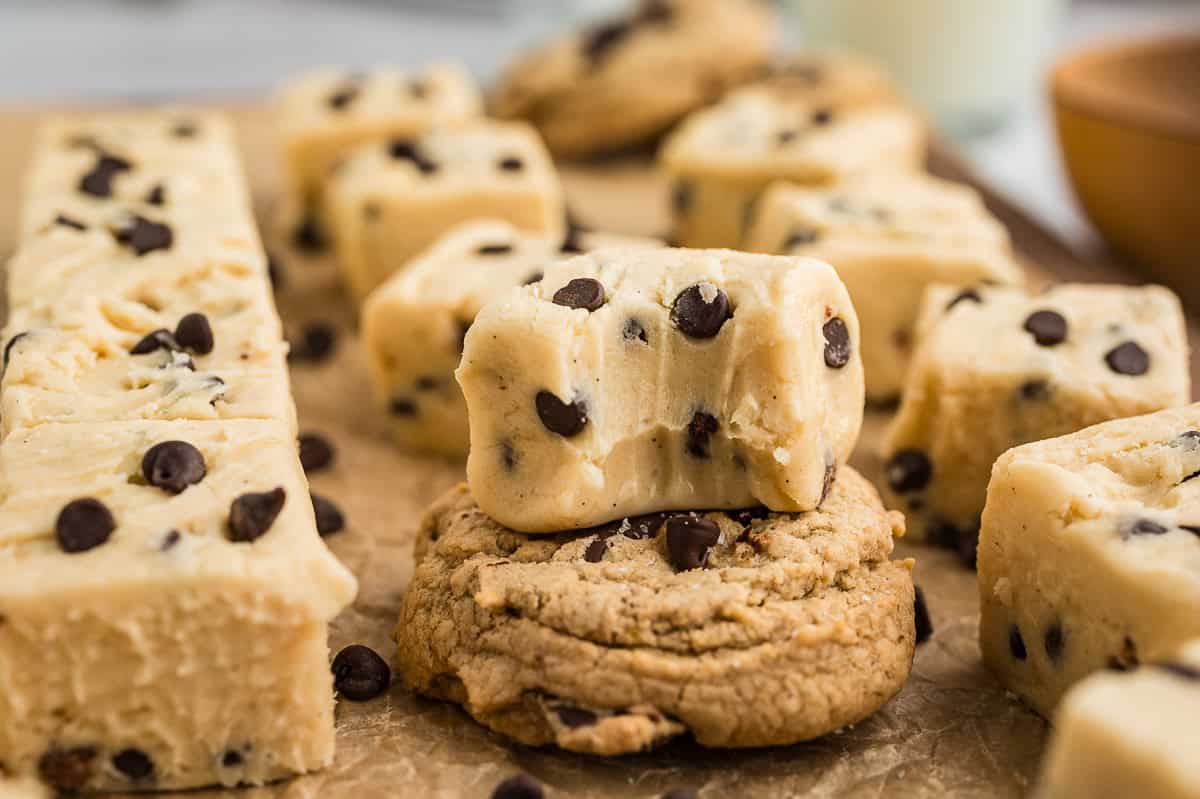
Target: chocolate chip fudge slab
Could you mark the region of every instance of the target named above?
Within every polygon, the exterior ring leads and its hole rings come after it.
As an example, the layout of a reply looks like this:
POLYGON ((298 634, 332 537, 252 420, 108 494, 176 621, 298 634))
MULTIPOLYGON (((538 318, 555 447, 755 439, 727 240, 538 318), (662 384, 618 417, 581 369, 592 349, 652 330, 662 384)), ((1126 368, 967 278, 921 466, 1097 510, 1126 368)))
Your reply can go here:
POLYGON ((399 672, 408 685, 422 693, 459 703, 480 723, 524 743, 603 755, 636 753, 686 733, 707 747, 746 747, 785 744, 820 736, 872 714, 901 688, 911 667, 914 633, 911 561, 889 562, 893 536, 903 534, 903 516, 883 509, 873 488, 850 468, 844 468, 821 510, 803 514, 773 514, 761 508, 732 512, 660 514, 552 536, 528 536, 504 528, 481 511, 464 485, 455 488, 431 507, 417 535, 418 566, 404 599, 397 631, 399 672))
POLYGON ((44 425, 9 436, 0 447, 0 712, 0 758, 10 773, 37 774, 61 791, 138 790, 259 783, 328 765, 333 753, 332 697, 325 624, 354 597, 355 580, 326 549, 316 532, 311 502, 291 431, 276 422, 242 421, 203 423, 145 421, 124 423, 44 425))
POLYGON ((1091 673, 1108 667, 1122 669, 1168 657, 1189 640, 1200 635, 1200 480, 1200 404, 1100 424, 1072 434, 1015 448, 996 461, 979 541, 979 581, 981 601, 981 646, 985 661, 1006 686, 1048 717, 1067 688, 1091 673))
POLYGON ((919 169, 924 159, 926 134, 923 122, 910 110, 896 103, 832 110, 760 86, 737 90, 716 106, 691 115, 665 142, 659 156, 660 165, 673 183, 674 240, 686 247, 740 247, 755 217, 757 199, 770 183, 780 180, 809 185, 829 185, 857 173, 890 169, 919 169))
POLYGON ((868 399, 884 403, 899 397, 912 352, 917 316, 925 289, 935 283, 968 286, 982 283, 1020 285, 1025 279, 1015 259, 1006 229, 987 211, 978 193, 969 187, 914 172, 895 171, 854 176, 831 187, 808 187, 784 183, 773 184, 763 195, 745 244, 747 250, 812 256, 831 263, 847 286, 863 327, 863 355, 868 399))
POLYGON ((1194 641, 1173 657, 1157 663, 1145 665, 1128 674, 1102 674, 1089 678, 1069 692, 1061 705, 1037 792, 1036 799, 1068 799, 1087 796, 1102 799, 1137 796, 1158 799, 1190 799, 1200 795, 1200 764, 1195 755, 1195 720, 1200 714, 1200 641, 1194 641))
POLYGON ((646 512, 699 507, 734 508, 760 504, 779 510, 806 510, 818 506, 837 468, 854 448, 863 415, 863 381, 857 317, 843 285, 829 265, 811 259, 676 249, 601 249, 548 267, 542 279, 484 307, 468 332, 457 377, 468 404, 471 444, 466 472, 477 502, 498 522, 529 533, 573 529, 646 512))
POLYGON ((728 88, 754 78, 767 63, 772 39, 772 20, 762 4, 737 0, 716 3, 705 0, 646 0, 625 13, 551 41, 519 58, 506 70, 490 95, 491 111, 502 118, 522 118, 535 124, 557 157, 582 158, 625 149, 653 139, 691 111, 714 101, 728 88))
POLYGON ((661 242, 570 229, 564 237, 527 233, 501 220, 479 220, 454 228, 429 249, 369 295, 362 312, 363 339, 377 402, 390 419, 392 432, 400 446, 463 459, 468 453, 467 406, 454 376, 461 355, 464 335, 481 308, 489 301, 506 295, 511 289, 540 280, 546 265, 599 246, 661 246, 661 242))
POLYGON ((449 129, 440 129, 416 138, 396 138, 364 147, 351 156, 330 183, 328 200, 338 258, 345 282, 359 301, 455 225, 475 219, 490 218, 505 220, 525 231, 562 235, 565 212, 561 188, 550 157, 534 130, 523 123, 480 122, 449 129))
POLYGON ((974 541, 993 463, 1003 452, 1019 444, 1069 433, 1097 423, 1187 403, 1190 393, 1186 335, 1178 298, 1166 288, 1063 284, 1037 295, 1007 287, 930 288, 917 325, 918 348, 908 376, 900 409, 885 436, 886 503, 907 513, 914 538, 950 545, 974 541))

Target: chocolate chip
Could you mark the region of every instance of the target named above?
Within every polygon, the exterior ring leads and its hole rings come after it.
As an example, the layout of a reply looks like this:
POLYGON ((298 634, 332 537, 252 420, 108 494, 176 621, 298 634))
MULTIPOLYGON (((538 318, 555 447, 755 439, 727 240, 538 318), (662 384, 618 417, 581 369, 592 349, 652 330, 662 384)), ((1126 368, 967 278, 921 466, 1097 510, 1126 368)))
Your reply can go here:
POLYGON ((886 477, 889 485, 896 493, 910 493, 920 491, 928 485, 933 475, 933 464, 923 452, 913 449, 907 449, 897 452, 886 464, 886 477))
POLYGON ((302 328, 300 340, 294 344, 288 354, 288 360, 296 362, 320 362, 330 357, 336 348, 337 338, 336 329, 326 322, 314 321, 308 323, 302 328))
POLYGON ((229 521, 229 539, 234 542, 252 542, 268 532, 284 506, 286 493, 283 487, 277 487, 267 492, 245 493, 238 497, 231 503, 229 521))
POLYGON ((796 139, 798 135, 797 131, 793 129, 786 129, 778 132, 776 135, 777 145, 784 146, 790 143, 796 139))
POLYGON ((1031 379, 1022 383, 1018 390, 1018 394, 1021 400, 1026 401, 1044 401, 1050 398, 1051 392, 1050 386, 1046 380, 1042 379, 1031 379))
POLYGON ((596 563, 602 561, 603 557, 607 550, 608 546, 607 540, 602 537, 598 537, 589 543, 584 552, 584 558, 586 562, 596 563))
POLYGON ((64 749, 54 748, 47 751, 39 758, 38 765, 39 774, 43 782, 60 791, 76 791, 84 788, 93 775, 97 750, 89 745, 64 749))
POLYGON ((331 466, 335 458, 335 449, 331 442, 320 434, 308 432, 300 434, 298 438, 299 456, 302 467, 307 474, 323 470, 331 466))
POLYGON ((634 29, 632 22, 624 19, 595 26, 587 31, 581 45, 584 56, 593 69, 597 68, 618 43, 627 37, 634 29))
POLYGON ((170 529, 165 535, 159 549, 164 552, 168 551, 176 546, 182 540, 182 535, 178 529, 170 529))
POLYGON ((359 87, 355 83, 342 86, 329 95, 327 99, 327 105, 332 109, 340 111, 346 109, 357 97, 359 93, 359 87))
POLYGON ((153 779, 155 771, 154 763, 149 756, 140 750, 131 748, 120 751, 112 757, 112 763, 114 768, 132 781, 141 781, 153 779))
POLYGON ((1023 325, 1023 329, 1034 337, 1035 342, 1040 346, 1050 347, 1060 344, 1067 338, 1068 326, 1066 319, 1060 313, 1050 310, 1039 310, 1028 316, 1023 325))
POLYGON ((178 352, 182 349, 176 341, 172 333, 165 329, 158 329, 147 334, 130 349, 130 355, 143 355, 162 350, 170 352, 178 352))
POLYGON ((544 791, 540 783, 532 776, 522 773, 506 779, 499 783, 493 791, 489 799, 544 799, 544 791))
POLYGON ((1009 636, 1008 634, 1010 652, 1015 660, 1025 661, 1027 657, 1027 650, 1022 636, 1018 626, 1014 624, 1009 626, 1009 636))
POLYGON ((962 531, 958 538, 956 549, 960 562, 967 568, 973 570, 977 568, 977 555, 980 531, 976 526, 962 531))
POLYGON ((690 209, 693 199, 693 190, 691 185, 685 182, 681 182, 674 185, 671 194, 671 204, 674 211, 678 214, 686 213, 690 209))
POLYGON ((298 223, 292 234, 293 245, 305 252, 314 253, 322 251, 326 247, 327 239, 321 226, 315 214, 310 210, 298 223))
POLYGON ((915 640, 917 644, 923 643, 933 635, 933 626, 923 590, 920 586, 915 586, 914 614, 915 632, 915 640))
POLYGON ((844 321, 839 317, 834 317, 826 322, 823 327, 823 335, 825 340, 824 355, 824 360, 827 367, 835 369, 842 369, 851 359, 851 345, 849 331, 844 321))
POLYGON ((431 174, 437 171, 438 167, 436 163, 424 156, 414 142, 404 139, 394 139, 388 143, 388 153, 392 159, 409 161, 423 174, 431 174))
POLYGON ((708 519, 689 516, 673 516, 666 521, 666 543, 669 562, 676 571, 685 571, 702 567, 706 564, 710 548, 718 543, 720 536, 720 530, 717 524, 708 519))
POLYGON ((1044 648, 1047 656, 1052 662, 1057 663, 1062 657, 1065 644, 1065 636, 1064 631, 1060 622, 1054 622, 1047 629, 1044 635, 1044 648))
POLYGON ((1110 350, 1105 356, 1105 362, 1114 373, 1130 376, 1142 376, 1150 369, 1150 356, 1140 345, 1132 341, 1127 341, 1110 350))
POLYGON ((539 270, 536 270, 531 273, 522 281, 522 285, 530 285, 539 282, 543 279, 544 275, 543 271, 539 270))
POLYGON ((606 298, 604 286, 599 281, 592 278, 574 278, 556 292, 552 299, 553 303, 573 309, 584 309, 590 312, 596 311, 605 304, 606 298))
POLYGON ((1155 664, 1156 668, 1162 670, 1179 677, 1192 681, 1200 681, 1200 668, 1181 663, 1173 662, 1164 662, 1155 664))
POLYGON ((232 768, 244 764, 244 758, 242 753, 235 750, 228 750, 222 755, 221 762, 222 767, 227 768, 232 768))
POLYGON ((80 179, 78 188, 81 193, 101 198, 107 198, 112 196, 112 181, 118 174, 131 170, 132 166, 130 162, 122 158, 106 154, 99 156, 94 167, 80 179))
POLYGON ((654 537, 664 522, 674 514, 667 512, 660 512, 641 515, 625 519, 626 524, 621 524, 621 533, 624 537, 636 540, 646 539, 654 537))
POLYGON ((389 404, 389 413, 394 416, 401 417, 409 417, 417 415, 418 408, 415 401, 409 398, 403 397, 392 398, 389 404))
POLYGON ((488 245, 482 245, 475 250, 477 256, 493 256, 504 255, 512 253, 515 248, 510 244, 492 244, 488 245))
POLYGON ((1130 523, 1125 534, 1129 536, 1148 535, 1159 535, 1167 533, 1169 528, 1151 520, 1146 518, 1139 518, 1130 523))
POLYGON ((371 648, 357 644, 352 644, 342 649, 333 660, 331 667, 334 678, 334 686, 340 696, 351 701, 365 701, 375 698, 387 690, 391 681, 391 671, 386 661, 371 648))
POLYGON ((749 508, 723 511, 727 517, 744 527, 749 527, 756 520, 762 520, 768 518, 770 513, 769 509, 764 506, 749 508))
POLYGON ((1131 670, 1135 668, 1139 665, 1139 658, 1135 642, 1127 636, 1123 640, 1122 648, 1120 652, 1109 658, 1107 665, 1109 669, 1122 672, 1131 670))
POLYGON ((508 172, 520 172, 524 170, 524 162, 521 158, 513 156, 509 156, 501 159, 498 163, 498 168, 503 171, 508 172))
POLYGON ((198 127, 194 122, 188 121, 182 121, 175 124, 172 130, 172 135, 178 138, 192 138, 196 136, 198 132, 198 127))
POLYGON ((555 708, 555 712, 562 724, 569 728, 576 728, 590 726, 594 725, 598 719, 597 714, 589 710, 570 706, 561 706, 555 708))
POLYGON ((431 89, 429 84, 425 81, 418 79, 411 79, 406 84, 407 90, 409 94, 413 99, 420 100, 426 99, 430 93, 431 89))
POLYGON ((113 232, 117 241, 133 250, 138 257, 143 256, 157 250, 170 248, 173 243, 173 231, 168 225, 156 222, 134 214, 113 232))
POLYGON ((183 441, 173 440, 158 443, 145 452, 141 464, 142 476, 149 485, 158 487, 171 494, 179 494, 189 486, 201 482, 206 475, 206 464, 202 453, 194 445, 183 441))
POLYGON ((193 312, 185 315, 179 320, 174 335, 175 340, 179 346, 198 355, 205 355, 211 353, 214 347, 214 338, 212 329, 207 317, 203 313, 193 312))
POLYGON ((345 528, 345 516, 337 504, 320 494, 311 493, 311 497, 315 518, 317 530, 321 537, 339 532, 345 528))
POLYGON ((661 799, 698 799, 698 794, 693 790, 685 788, 676 788, 670 790, 662 795, 661 799))
POLYGON ((833 113, 831 109, 825 108, 821 108, 813 112, 811 119, 813 125, 820 126, 824 126, 832 122, 833 118, 833 113))
POLYGON ((463 354, 465 347, 465 340, 473 322, 466 320, 458 320, 458 335, 456 340, 457 352, 463 354))
POLYGON ((145 198, 145 203, 156 206, 163 206, 165 203, 165 187, 161 184, 157 184, 148 192, 145 198))
POLYGON ((14 335, 5 345, 3 353, 3 360, 2 364, 3 370, 7 370, 11 357, 12 351, 15 345, 29 335, 29 331, 23 331, 14 335))
POLYGON ((80 231, 87 230, 87 225, 63 214, 58 214, 53 221, 53 224, 80 231))
POLYGON ((63 552, 70 554, 85 552, 105 543, 116 528, 116 523, 110 511, 101 501, 90 497, 77 499, 68 503, 60 510, 55 523, 55 534, 58 543, 63 552))
POLYGON ((511 443, 507 442, 502 442, 499 446, 501 462, 507 472, 514 472, 519 464, 518 453, 511 443))
POLYGON ((726 321, 733 315, 728 298, 724 291, 708 282, 693 285, 683 290, 674 301, 671 314, 671 321, 681 332, 692 338, 705 339, 715 337, 719 332, 726 321))
POLYGON ((796 248, 816 242, 819 238, 819 231, 809 228, 795 228, 789 235, 783 246, 784 251, 790 251, 796 248))
POLYGON ((1182 524, 1178 526, 1183 530, 1191 533, 1196 536, 1200 537, 1200 525, 1186 525, 1182 524))
POLYGON ((637 319, 627 319, 622 329, 622 338, 626 341, 640 340, 644 343, 649 343, 645 329, 637 319))
POLYGON ((577 398, 568 403, 562 401, 551 392, 543 390, 538 392, 535 398, 535 405, 539 418, 547 429, 564 437, 572 437, 580 433, 588 423, 588 408, 584 401, 577 398))
POLYGON ((711 457, 710 448, 710 436, 718 431, 720 426, 716 417, 703 411, 696 411, 690 421, 687 428, 685 449, 691 455, 698 458, 707 458, 711 457))
POLYGON ((957 525, 939 516, 934 516, 927 525, 927 538, 929 544, 938 548, 951 550, 958 553, 964 533, 957 525))
POLYGON ((972 302, 978 304, 982 304, 983 300, 982 296, 978 290, 974 288, 968 288, 961 291, 950 300, 945 307, 945 311, 949 311, 962 302, 972 302))

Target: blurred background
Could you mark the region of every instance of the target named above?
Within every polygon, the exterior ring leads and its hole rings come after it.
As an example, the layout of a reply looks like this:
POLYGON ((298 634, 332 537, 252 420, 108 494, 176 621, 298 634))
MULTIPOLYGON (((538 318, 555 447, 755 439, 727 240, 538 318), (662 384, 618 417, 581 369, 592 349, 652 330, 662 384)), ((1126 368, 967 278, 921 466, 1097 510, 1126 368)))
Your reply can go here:
MULTIPOLYGON (((562 27, 621 8, 625 0, 0 0, 0 106, 193 99, 254 101, 288 76, 315 63, 366 67, 378 63, 418 64, 447 57, 463 61, 486 85, 515 51, 562 27)), ((851 43, 884 61, 933 115, 982 178, 1042 220, 1079 251, 1094 248, 1094 238, 1070 196, 1057 155, 1045 91, 1046 68, 1055 58, 1096 41, 1143 33, 1200 29, 1200 0, 781 0, 781 42, 851 43)))

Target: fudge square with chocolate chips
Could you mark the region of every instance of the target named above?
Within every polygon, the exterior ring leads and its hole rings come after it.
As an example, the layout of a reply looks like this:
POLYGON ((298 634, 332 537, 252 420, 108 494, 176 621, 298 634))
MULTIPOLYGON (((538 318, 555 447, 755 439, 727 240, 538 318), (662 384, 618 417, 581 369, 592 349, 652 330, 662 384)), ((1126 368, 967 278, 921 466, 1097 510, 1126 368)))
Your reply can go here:
POLYGON ((831 267, 817 260, 719 251, 614 248, 600 250, 549 266, 543 279, 484 306, 468 333, 457 377, 467 401, 471 442, 467 471, 473 493, 481 508, 503 525, 525 532, 545 532, 584 527, 631 515, 663 510, 764 505, 774 510, 809 510, 818 506, 856 442, 864 409, 858 321, 844 287, 831 267))
POLYGON ((1179 300, 1167 288, 1065 284, 1033 296, 1017 288, 991 287, 960 288, 937 286, 927 292, 916 330, 918 344, 898 412, 883 440, 886 469, 885 501, 906 513, 914 538, 961 548, 966 560, 973 561, 973 547, 993 463, 1005 451, 1020 444, 1069 433, 1095 423, 1183 404, 1190 398, 1186 335, 1179 300))
POLYGON ((462 352, 463 338, 482 306, 508 293, 512 288, 541 280, 546 265, 599 246, 662 246, 655 240, 592 233, 573 228, 564 237, 523 232, 505 221, 480 219, 454 228, 427 251, 369 295, 362 309, 363 338, 376 401, 388 416, 394 439, 404 447, 461 458, 466 456, 469 444, 467 407, 454 376, 462 352))
POLYGON ((1200 716, 1200 640, 1196 640, 1168 659, 1142 667, 1129 674, 1106 673, 1090 677, 1068 693, 1056 715, 1055 728, 1036 795, 1040 799, 1151 797, 1158 799, 1193 799, 1200 795, 1200 759, 1196 755, 1196 721, 1200 716))
POLYGON ((1200 637, 1200 479, 1200 405, 1193 405, 1100 424, 1072 434, 1015 448, 997 460, 989 487, 978 551, 982 650, 985 661, 1005 685, 1048 717, 1067 688, 1092 672, 1108 668, 1124 669, 1169 657, 1189 639, 1200 637))
POLYGON ((911 356, 916 319, 924 291, 930 284, 1021 284, 1025 279, 1014 257, 1006 229, 988 213, 977 192, 968 187, 915 172, 893 171, 856 176, 831 187, 808 187, 781 182, 772 185, 763 196, 745 244, 747 250, 812 256, 830 262, 848 287, 863 329, 862 353, 868 398, 879 403, 898 398, 911 356))
POLYGON ((394 138, 363 147, 348 158, 329 185, 328 200, 339 264, 346 284, 359 301, 453 226, 475 218, 503 219, 525 231, 561 235, 564 229, 565 210, 558 178, 547 151, 534 130, 524 123, 481 122, 466 126, 440 129, 416 138, 394 138))
POLYGON ((210 785, 256 784, 329 765, 335 744, 325 625, 354 597, 355 580, 319 540, 292 430, 273 421, 180 422, 138 421, 90 424, 46 424, 8 436, 0 448, 0 714, 0 758, 11 773, 35 773, 61 791, 176 789, 210 785))
POLYGON ((829 185, 854 174, 870 170, 919 168, 924 160, 926 135, 922 121, 910 110, 892 103, 834 110, 806 102, 782 92, 760 87, 738 90, 718 105, 690 116, 666 141, 658 159, 673 185, 674 241, 688 247, 740 247, 756 213, 756 203, 763 190, 776 179, 808 185, 829 185))

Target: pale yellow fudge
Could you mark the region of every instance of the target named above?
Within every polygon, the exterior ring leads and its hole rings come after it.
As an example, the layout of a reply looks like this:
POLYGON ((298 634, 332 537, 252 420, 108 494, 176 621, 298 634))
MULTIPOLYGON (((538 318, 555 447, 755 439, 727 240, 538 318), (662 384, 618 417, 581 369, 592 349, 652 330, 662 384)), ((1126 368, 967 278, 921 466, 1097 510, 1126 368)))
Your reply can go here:
POLYGON ((780 182, 772 185, 763 196, 745 244, 746 250, 812 256, 831 263, 847 286, 863 327, 862 349, 868 398, 879 403, 898 398, 911 356, 916 318, 926 286, 936 283, 958 285, 1023 283, 1023 273, 1015 261, 1006 229, 990 215, 974 189, 915 172, 893 171, 858 175, 831 187, 808 187, 780 182))
POLYGON ((926 136, 923 122, 911 110, 892 103, 832 110, 760 86, 736 91, 715 107, 692 114, 665 142, 658 160, 673 184, 674 238, 679 245, 693 247, 739 247, 754 218, 756 202, 764 189, 776 179, 810 185, 828 185, 853 174, 871 170, 919 168, 924 161, 926 136))
POLYGON ((21 778, 6 777, 0 774, 0 799, 53 799, 53 795, 48 786, 33 777, 21 778))
POLYGON ((475 219, 492 218, 508 221, 522 230, 557 235, 563 231, 565 212, 560 184, 549 156, 533 128, 521 123, 481 123, 437 131, 413 139, 397 138, 364 147, 349 158, 329 185, 328 201, 339 263, 345 283, 359 300, 457 224, 475 219))
POLYGON ((7 771, 38 776, 60 790, 138 790, 260 783, 329 765, 334 751, 332 681, 327 653, 326 624, 354 597, 355 581, 320 541, 291 431, 275 422, 168 423, 45 424, 10 436, 0 447, 0 714, 0 756, 7 771), (172 471, 145 467, 149 449, 168 441, 183 442, 193 460, 172 471))
POLYGON ((898 99, 897 90, 885 68, 871 60, 847 51, 814 49, 792 52, 772 62, 754 85, 765 86, 784 97, 809 103, 815 107, 836 110, 898 99))
POLYGON ((1110 673, 1090 677, 1068 693, 1056 714, 1055 728, 1037 791, 1036 799, 1127 799, 1194 799, 1200 795, 1200 760, 1197 756, 1197 720, 1200 716, 1200 641, 1194 641, 1171 659, 1141 667, 1130 674, 1110 673))
POLYGON ((927 293, 917 327, 917 350, 906 381, 901 406, 883 440, 886 469, 885 502, 906 513, 912 537, 953 547, 962 545, 969 559, 994 462, 1005 451, 1020 444, 1069 433, 1099 422, 1183 404, 1190 399, 1187 341, 1179 299, 1165 287, 1063 284, 1037 295, 1006 287, 932 287, 927 293))
POLYGON ((618 518, 662 510, 767 506, 773 510, 808 511, 819 505, 837 471, 855 445, 863 412, 863 381, 857 317, 843 285, 829 265, 810 259, 713 251, 614 248, 600 250, 547 267, 543 279, 486 305, 468 332, 458 378, 468 405, 471 442, 467 476, 480 507, 501 524, 529 533, 585 527, 618 518))
POLYGON ((1067 688, 1091 673, 1108 667, 1123 669, 1169 657, 1188 640, 1200 637, 1200 479, 1200 405, 1193 405, 1100 424, 1072 434, 1013 448, 997 461, 988 490, 978 554, 981 613, 980 643, 985 662, 1006 686, 1048 718, 1067 688))
POLYGON ((455 378, 465 332, 485 303, 507 294, 512 288, 540 280, 545 267, 557 260, 601 246, 626 245, 661 246, 656 241, 571 230, 565 237, 526 233, 503 221, 481 220, 460 225, 369 295, 362 311, 363 339, 377 404, 387 413, 394 438, 406 448, 465 458, 469 444, 467 407, 455 378))

